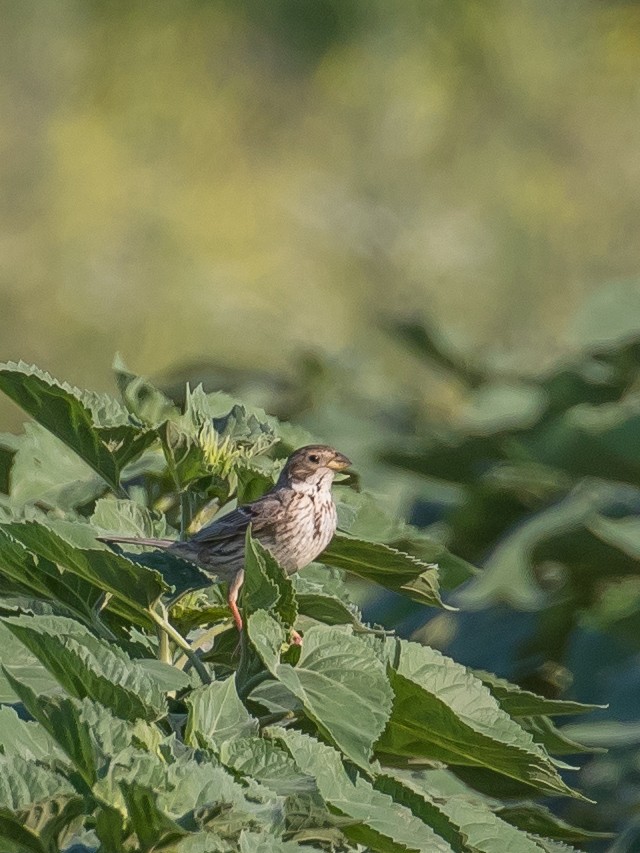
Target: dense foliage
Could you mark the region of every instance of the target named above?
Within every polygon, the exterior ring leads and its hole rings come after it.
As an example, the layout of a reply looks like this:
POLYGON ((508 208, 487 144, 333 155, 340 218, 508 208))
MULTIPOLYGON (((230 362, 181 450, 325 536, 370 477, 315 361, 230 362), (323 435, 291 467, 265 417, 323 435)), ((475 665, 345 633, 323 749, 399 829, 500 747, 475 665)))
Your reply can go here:
POLYGON ((550 717, 587 711, 589 706, 536 695, 485 672, 474 672, 433 649, 364 623, 345 586, 344 570, 430 607, 442 607, 438 581, 450 587, 471 576, 473 568, 434 539, 389 517, 369 494, 336 485, 341 531, 318 563, 290 579, 249 535, 246 544, 246 579, 240 600, 247 628, 239 644, 222 591, 192 565, 167 554, 122 552, 97 542, 100 534, 182 535, 232 500, 252 499, 270 486, 290 449, 308 440, 303 431, 243 406, 224 394, 188 390, 182 408, 119 364, 116 371, 122 401, 65 386, 24 363, 0 366, 0 388, 32 417, 21 437, 3 436, 0 457, 0 631, 3 678, 0 687, 0 839, 11 851, 226 851, 290 853, 307 849, 346 851, 562 851, 591 837, 533 800, 542 796, 582 798, 563 778, 567 765, 553 756, 583 751, 556 728, 550 717), (292 625, 305 634, 301 650, 286 641, 292 625))

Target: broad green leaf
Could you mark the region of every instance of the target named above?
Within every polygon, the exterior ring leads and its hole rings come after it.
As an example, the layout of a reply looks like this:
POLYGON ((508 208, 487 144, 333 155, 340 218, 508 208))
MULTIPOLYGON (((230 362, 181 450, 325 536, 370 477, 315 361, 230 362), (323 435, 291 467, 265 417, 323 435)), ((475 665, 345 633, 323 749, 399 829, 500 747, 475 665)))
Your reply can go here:
POLYGON ((373 581, 393 591, 403 593, 419 603, 444 607, 439 594, 437 566, 423 562, 408 554, 386 545, 349 537, 342 534, 337 534, 330 545, 319 557, 321 561, 348 571, 362 578, 373 581))
POLYGON ((16 680, 3 667, 5 676, 14 692, 34 719, 40 724, 72 761, 86 785, 90 788, 97 779, 97 753, 91 735, 91 728, 81 717, 78 708, 71 699, 59 697, 38 696, 26 685, 16 680))
POLYGON ((40 724, 26 721, 20 718, 14 709, 9 707, 0 707, 0 745, 5 756, 15 754, 29 761, 42 761, 50 760, 61 755, 54 741, 40 724))
POLYGON ((407 808, 395 802, 387 795, 378 791, 360 775, 347 772, 337 751, 304 734, 291 730, 271 728, 266 732, 272 739, 284 745, 302 772, 313 777, 324 800, 340 814, 353 818, 356 823, 341 827, 344 834, 352 841, 364 845, 369 849, 383 853, 404 853, 408 850, 429 853, 453 850, 449 844, 407 808))
POLYGON ((307 792, 313 792, 316 788, 314 779, 306 774, 300 772, 288 753, 273 743, 260 737, 251 737, 233 736, 222 743, 219 750, 219 756, 222 763, 236 774, 254 779, 267 788, 280 796, 287 796, 307 792))
POLYGON ((272 555, 257 541, 251 537, 250 529, 248 529, 245 544, 245 576, 241 594, 242 607, 245 619, 258 610, 274 610, 285 625, 290 626, 294 624, 297 614, 297 608, 294 590, 291 581, 272 555))
MULTIPOLYGON (((99 619, 95 608, 102 595, 101 590, 77 575, 61 572, 53 562, 42 557, 36 557, 0 527, 0 591, 6 595, 21 592, 29 598, 51 603, 52 607, 71 612, 87 624, 98 625, 99 619)), ((76 525, 79 529, 84 525, 76 525)))
POLYGON ((532 803, 520 803, 520 804, 504 806, 497 809, 496 814, 503 820, 523 831, 555 839, 560 841, 582 843, 594 839, 605 839, 614 837, 612 833, 596 832, 572 825, 565 821, 543 806, 532 803))
POLYGON ((350 537, 376 542, 381 542, 393 548, 407 553, 424 563, 437 565, 439 570, 438 579, 445 588, 455 587, 477 573, 477 569, 466 561, 450 552, 444 545, 431 537, 423 531, 405 522, 395 514, 391 514, 386 505, 380 500, 365 491, 357 492, 350 489, 342 489, 336 500, 340 530, 348 533, 350 537))
POLYGON ((0 366, 0 388, 32 417, 66 444, 105 480, 112 489, 118 489, 120 473, 124 466, 140 455, 156 438, 155 433, 144 430, 132 423, 127 412, 114 399, 80 391, 65 384, 59 384, 50 376, 34 366, 11 362, 0 366))
POLYGON ((448 816, 439 802, 435 800, 408 779, 389 773, 382 773, 375 778, 373 785, 376 790, 389 796, 397 803, 409 809, 413 815, 421 820, 435 831, 437 835, 444 839, 456 853, 466 853, 467 848, 465 843, 467 836, 448 816))
POLYGON ((473 674, 484 683, 495 697, 500 705, 509 715, 517 717, 524 716, 544 715, 548 716, 581 714, 606 707, 601 705, 586 704, 570 700, 552 699, 538 695, 485 671, 473 670, 473 674))
POLYGON ((392 695, 382 666, 373 651, 357 638, 337 629, 324 626, 313 627, 306 633, 299 661, 295 667, 280 662, 279 651, 283 636, 275 620, 262 610, 249 618, 247 630, 254 647, 273 676, 302 702, 305 712, 318 726, 319 730, 344 752, 347 757, 360 767, 368 768, 373 744, 382 732, 390 712, 392 695))
POLYGON ((216 750, 229 738, 242 738, 257 732, 258 726, 238 697, 234 677, 231 676, 222 681, 217 681, 192 691, 186 700, 189 711, 185 732, 185 741, 193 746, 208 746, 216 750))
POLYGON ((168 528, 165 517, 146 508, 131 500, 104 498, 97 501, 91 520, 91 524, 96 536, 96 530, 101 533, 116 533, 121 535, 158 538, 169 537, 173 535, 168 528))
POLYGON ((496 815, 483 803, 460 796, 442 799, 441 806, 443 811, 466 834, 468 846, 476 853, 526 853, 540 853, 541 847, 530 837, 496 815))
POLYGON ((15 812, 54 797, 73 795, 76 791, 66 778, 43 764, 34 762, 14 753, 10 755, 0 755, 0 808, 5 808, 15 812))
POLYGON ((376 746, 376 752, 382 760, 390 763, 417 758, 447 762, 456 765, 487 767, 510 778, 528 783, 547 793, 578 796, 561 779, 547 754, 522 727, 504 712, 484 684, 465 668, 431 648, 399 640, 384 643, 384 654, 389 666, 389 678, 395 694, 391 718, 376 746))
POLYGON ((252 456, 262 453, 276 443, 277 438, 266 416, 261 419, 243 405, 235 404, 225 416, 213 417, 213 426, 220 440, 230 442, 238 448, 244 448, 246 456, 252 456))
POLYGON ((240 599, 245 621, 254 613, 259 610, 271 610, 279 600, 280 594, 276 579, 268 575, 265 563, 261 558, 252 538, 248 528, 245 539, 245 576, 240 595, 240 599))
POLYGON ((127 813, 131 826, 137 837, 141 850, 145 853, 149 853, 165 846, 171 846, 188 834, 185 830, 161 810, 157 802, 158 798, 155 792, 135 782, 121 782, 120 786, 123 793, 127 813))
POLYGON ((15 455, 11 472, 11 500, 14 505, 34 503, 62 509, 70 509, 87 503, 106 490, 104 479, 57 437, 37 423, 27 422, 24 427, 25 435, 15 455))
POLYGON ((298 612, 302 614, 327 625, 343 625, 347 624, 357 629, 368 630, 362 623, 356 609, 351 609, 341 600, 337 597, 315 593, 298 593, 297 598, 298 612))
POLYGON ((251 701, 257 703, 273 714, 278 714, 287 715, 291 713, 296 714, 302 712, 303 708, 302 702, 290 691, 282 684, 277 681, 267 681, 261 683, 251 691, 250 696, 251 701))
POLYGON ((63 617, 24 616, 5 619, 4 623, 29 649, 54 676, 67 692, 79 699, 89 698, 111 709, 115 715, 128 720, 141 718, 151 721, 164 716, 167 710, 164 695, 148 670, 140 666, 118 647, 96 637, 79 623, 63 617))
POLYGON ((45 526, 36 522, 14 523, 0 525, 1 529, 17 540, 36 555, 57 564, 61 568, 79 576, 128 604, 143 610, 153 604, 167 588, 159 574, 134 563, 96 544, 95 550, 84 550, 74 546, 45 526))
POLYGON ((0 672, 0 703, 14 703, 19 700, 7 677, 7 673, 26 685, 38 694, 59 693, 61 689, 56 679, 52 677, 35 656, 0 622, 0 641, 2 668, 0 672))

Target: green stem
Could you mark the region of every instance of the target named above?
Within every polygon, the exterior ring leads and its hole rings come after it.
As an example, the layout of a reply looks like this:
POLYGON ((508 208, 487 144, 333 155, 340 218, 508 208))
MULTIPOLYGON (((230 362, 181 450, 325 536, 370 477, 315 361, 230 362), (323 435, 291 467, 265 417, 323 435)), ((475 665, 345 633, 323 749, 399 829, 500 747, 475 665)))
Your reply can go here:
POLYGON ((292 711, 281 712, 277 712, 257 718, 261 729, 272 724, 295 719, 297 715, 292 711))
MULTIPOLYGON (((190 648, 195 651, 203 646, 210 641, 231 628, 233 624, 233 620, 227 620, 217 624, 205 632, 199 637, 191 643, 190 648)), ((174 665, 179 669, 183 669, 188 661, 186 653, 178 658, 174 665)))
POLYGON ((238 690, 238 694, 241 699, 247 698, 252 691, 254 689, 262 683, 272 677, 271 672, 264 670, 249 678, 238 690))
MULTIPOLYGON (((157 631, 159 644, 157 658, 162 662, 170 664, 172 663, 172 659, 169 641, 169 636, 165 629, 159 625, 157 625, 157 631)), ((168 620, 167 608, 162 602, 158 602, 158 607, 161 616, 166 623, 168 620)))
POLYGON ((204 685, 211 683, 211 679, 203 663, 195 653, 185 638, 164 618, 154 608, 147 611, 153 620, 168 636, 176 645, 182 649, 198 673, 204 685))

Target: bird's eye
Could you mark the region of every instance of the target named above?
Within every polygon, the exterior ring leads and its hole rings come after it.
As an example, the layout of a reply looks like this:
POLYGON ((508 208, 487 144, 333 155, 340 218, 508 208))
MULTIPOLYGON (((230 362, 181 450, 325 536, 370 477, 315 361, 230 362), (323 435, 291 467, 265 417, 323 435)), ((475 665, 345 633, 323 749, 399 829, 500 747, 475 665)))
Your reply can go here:
POLYGON ((316 454, 310 453, 308 456, 309 461, 315 464, 319 463, 320 459, 320 457, 316 454))

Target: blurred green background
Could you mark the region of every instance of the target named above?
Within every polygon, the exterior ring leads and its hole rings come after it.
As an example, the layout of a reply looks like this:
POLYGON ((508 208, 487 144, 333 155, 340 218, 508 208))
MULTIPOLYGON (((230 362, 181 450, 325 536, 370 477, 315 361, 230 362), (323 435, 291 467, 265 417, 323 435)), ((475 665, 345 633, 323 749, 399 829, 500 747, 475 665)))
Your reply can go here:
MULTIPOLYGON (((463 613, 437 616, 387 596, 370 602, 370 616, 442 648, 463 662, 495 671, 542 692, 611 703, 580 736, 616 749, 589 759, 577 782, 601 802, 597 808, 569 803, 567 816, 593 828, 622 831, 615 853, 640 847, 640 606, 640 275, 640 3, 578 0, 564 2, 297 0, 99 2, 95 0, 15 0, 3 3, 0 33, 0 308, 3 359, 25 359, 81 387, 113 390, 111 362, 114 352, 179 396, 185 380, 233 392, 281 417, 293 419, 353 457, 366 485, 381 493, 393 512, 410 519, 486 571, 452 595, 463 613)), ((1 428, 18 430, 23 415, 0 399, 1 428)))
MULTIPOLYGON (((635 276, 640 264, 640 109, 640 5, 627 2, 386 2, 382 0, 284 0, 241 2, 103 2, 87 0, 4 1, 0 37, 0 218, 0 315, 3 320, 3 355, 33 361, 81 385, 111 388, 110 360, 117 349, 136 370, 157 375, 195 360, 210 359, 223 366, 289 369, 302 347, 366 360, 383 379, 422 394, 447 416, 457 401, 430 377, 415 379, 416 364, 396 357, 376 327, 380 316, 414 311, 427 316, 467 355, 534 371, 584 342, 585 305, 610 281, 635 276)), ((604 323, 616 306, 598 302, 604 323)), ((3 420, 18 416, 2 408, 3 420)))

